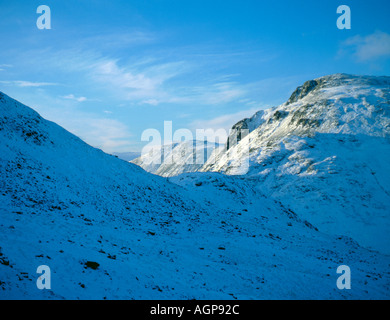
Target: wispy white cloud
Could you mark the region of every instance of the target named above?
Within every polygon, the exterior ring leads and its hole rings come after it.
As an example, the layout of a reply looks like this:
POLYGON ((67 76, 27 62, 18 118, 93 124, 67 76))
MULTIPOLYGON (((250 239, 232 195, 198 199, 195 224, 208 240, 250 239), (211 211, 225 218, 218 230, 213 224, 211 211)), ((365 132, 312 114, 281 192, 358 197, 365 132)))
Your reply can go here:
POLYGON ((77 47, 94 47, 98 46, 103 49, 107 48, 111 50, 114 48, 125 48, 134 47, 142 45, 154 43, 158 37, 160 39, 164 36, 160 33, 157 37, 157 34, 144 30, 126 30, 128 31, 121 30, 115 31, 111 30, 106 33, 100 33, 99 35, 86 37, 79 41, 77 47))
POLYGON ((366 36, 357 35, 353 37, 349 38, 342 43, 339 53, 341 55, 351 54, 353 56, 360 62, 364 62, 371 61, 381 58, 390 58, 390 34, 381 31, 377 31, 373 33, 366 36))
POLYGON ((12 68, 12 65, 8 64, 0 64, 0 71, 4 71, 9 68, 12 68))
POLYGON ((124 99, 142 103, 143 104, 157 105, 164 102, 172 102, 179 98, 176 95, 171 93, 169 89, 166 85, 167 81, 185 72, 186 66, 184 62, 172 62, 149 64, 133 64, 120 66, 118 60, 109 59, 105 59, 92 64, 89 69, 89 75, 93 81, 103 84, 119 94, 124 99))
POLYGON ((171 60, 161 52, 161 56, 148 55, 124 59, 112 58, 91 50, 81 51, 75 50, 61 51, 45 55, 50 57, 46 63, 47 67, 51 66, 56 69, 60 69, 64 72, 78 74, 87 81, 95 83, 97 87, 111 94, 120 100, 132 102, 133 104, 157 106, 165 103, 178 104, 203 104, 212 105, 223 104, 246 97, 249 87, 231 79, 241 75, 235 74, 204 75, 198 70, 204 70, 206 61, 190 60, 195 58, 191 56, 189 60, 171 60))
POLYGON ((78 97, 77 97, 72 94, 68 94, 70 95, 62 96, 63 99, 73 100, 79 102, 87 101, 88 100, 87 98, 82 96, 78 97))
MULTIPOLYGON (((183 55, 176 51, 173 57, 171 52, 147 53, 149 54, 118 58, 107 55, 97 49, 74 49, 62 50, 48 49, 43 52, 29 52, 28 57, 46 56, 45 65, 47 70, 54 70, 62 75, 73 76, 81 87, 86 83, 93 84, 99 94, 104 92, 104 99, 108 98, 127 103, 132 106, 158 106, 163 104, 180 105, 221 105, 240 100, 252 95, 256 88, 247 83, 243 84, 236 78, 242 75, 235 73, 203 72, 209 67, 214 68, 216 61, 223 59, 225 65, 232 56, 227 54, 201 56, 190 54, 184 49, 183 55)), ((82 96, 70 95, 65 96, 61 98, 82 102, 90 99, 82 96)), ((153 41, 153 35, 140 33, 137 41, 153 41)), ((33 86, 34 83, 19 83, 19 85, 33 86)), ((41 85, 49 85, 49 81, 45 83, 35 83, 36 86, 41 85)), ((243 57, 244 53, 240 53, 239 57, 243 57)), ((234 54, 233 59, 238 59, 234 54)), ((29 65, 35 65, 34 61, 29 65)))
POLYGON ((235 100, 243 97, 247 92, 244 86, 234 82, 223 82, 219 83, 216 83, 209 86, 195 87, 192 89, 193 93, 192 100, 211 105, 218 104, 223 104, 228 103, 235 100))
POLYGON ((155 106, 157 106, 160 102, 156 99, 149 99, 141 101, 141 103, 150 105, 155 106))
POLYGON ((18 80, 16 81, 0 81, 0 83, 6 84, 7 85, 11 85, 21 87, 36 87, 49 86, 53 86, 58 85, 57 83, 45 82, 38 82, 24 81, 18 80))
POLYGON ((114 119, 91 117, 84 117, 80 122, 74 121, 73 120, 72 125, 74 133, 80 136, 85 141, 91 145, 100 148, 104 151, 110 153, 118 150, 127 151, 131 149, 132 145, 132 138, 133 138, 126 125, 119 121, 114 119))

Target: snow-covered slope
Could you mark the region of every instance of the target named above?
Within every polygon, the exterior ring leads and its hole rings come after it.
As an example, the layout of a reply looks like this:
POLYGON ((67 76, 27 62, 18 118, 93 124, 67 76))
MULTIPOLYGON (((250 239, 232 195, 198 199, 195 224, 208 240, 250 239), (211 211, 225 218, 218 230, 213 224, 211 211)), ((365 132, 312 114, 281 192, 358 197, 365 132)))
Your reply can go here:
POLYGON ((174 184, 161 177, 150 174, 138 167, 91 147, 59 126, 42 118, 33 110, 0 93, 0 299, 36 299, 166 299, 258 299, 281 298, 287 299, 350 298, 382 299, 390 297, 389 257, 360 247, 351 239, 342 235, 331 236, 319 231, 282 203, 264 196, 260 190, 251 189, 250 180, 226 176, 218 173, 200 173, 177 177, 174 184), (336 286, 336 269, 341 263, 350 266, 353 275, 352 290, 339 290, 336 286), (51 273, 51 290, 39 290, 36 286, 38 265, 49 265, 51 273))
POLYGON ((178 142, 167 145, 151 147, 148 152, 133 160, 131 162, 141 167, 145 170, 151 173, 166 177, 173 176, 187 172, 196 172, 203 167, 204 164, 213 152, 215 150, 223 149, 224 147, 216 143, 211 143, 206 141, 186 140, 187 141, 178 142))
POLYGON ((353 76, 342 74, 338 74, 309 81, 295 91, 286 103, 274 108, 257 113, 251 118, 240 121, 237 125, 241 127, 248 127, 251 132, 237 144, 230 147, 228 151, 218 154, 217 161, 208 163, 199 171, 216 171, 228 174, 243 174, 236 169, 238 164, 244 162, 248 163, 246 175, 253 183, 253 187, 260 189, 266 194, 287 204, 301 215, 324 231, 336 234, 342 232, 352 237, 366 246, 390 253, 390 171, 389 163, 390 155, 390 77, 353 76), (243 152, 243 146, 247 147, 248 153, 243 152))
POLYGON ((118 157, 118 158, 129 162, 139 157, 140 155, 140 153, 138 152, 115 152, 111 154, 118 157))

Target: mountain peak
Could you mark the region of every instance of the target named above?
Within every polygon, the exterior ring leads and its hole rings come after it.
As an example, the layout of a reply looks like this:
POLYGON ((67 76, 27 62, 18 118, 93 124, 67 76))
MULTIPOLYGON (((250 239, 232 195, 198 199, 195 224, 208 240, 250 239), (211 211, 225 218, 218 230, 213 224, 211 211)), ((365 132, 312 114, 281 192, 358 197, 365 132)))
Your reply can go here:
POLYGON ((292 94, 288 100, 286 104, 292 104, 305 97, 310 93, 326 88, 334 88, 342 86, 386 86, 390 85, 390 77, 386 76, 365 76, 353 75, 342 73, 338 73, 320 77, 313 80, 308 80, 302 85, 298 87, 292 94))

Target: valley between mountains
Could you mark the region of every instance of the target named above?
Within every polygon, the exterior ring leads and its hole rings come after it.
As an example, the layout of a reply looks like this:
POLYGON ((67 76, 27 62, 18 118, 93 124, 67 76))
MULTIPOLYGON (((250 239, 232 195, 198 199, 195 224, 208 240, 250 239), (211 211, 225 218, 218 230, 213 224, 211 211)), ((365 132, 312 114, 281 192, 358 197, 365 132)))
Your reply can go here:
POLYGON ((196 167, 182 165, 144 167, 149 160, 141 157, 128 162, 90 146, 60 126, 43 118, 32 109, 0 92, 0 299, 389 299, 390 295, 390 201, 389 157, 390 109, 390 77, 374 77, 337 74, 309 81, 298 88, 287 102, 277 107, 257 112, 253 117, 239 121, 234 127, 248 129, 248 134, 233 145, 210 148, 214 160, 196 167), (348 265, 352 272, 352 290, 338 290, 336 268, 341 265, 348 265), (51 271, 51 290, 39 290, 36 285, 37 269, 41 265, 48 265, 51 271), (244 160, 249 164, 245 171, 236 171, 244 160))

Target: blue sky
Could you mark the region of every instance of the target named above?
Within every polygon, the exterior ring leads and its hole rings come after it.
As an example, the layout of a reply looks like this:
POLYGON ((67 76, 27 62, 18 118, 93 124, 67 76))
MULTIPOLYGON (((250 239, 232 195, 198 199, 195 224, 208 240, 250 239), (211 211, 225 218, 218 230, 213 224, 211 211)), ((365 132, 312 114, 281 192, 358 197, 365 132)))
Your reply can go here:
POLYGON ((195 129, 226 129, 244 117, 250 116, 256 111, 285 102, 293 90, 304 81, 325 75, 339 72, 357 74, 390 75, 390 4, 388 0, 354 1, 286 1, 152 0, 145 1, 59 0, 0 0, 0 90, 36 110, 44 117, 58 123, 90 144, 107 152, 140 151, 145 142, 141 142, 141 134, 145 129, 156 128, 162 132, 164 121, 173 121, 173 130, 182 128, 195 129), (352 27, 349 31, 336 28, 337 7, 343 4, 351 7, 352 27), (51 30, 40 30, 36 27, 37 7, 43 4, 51 8, 51 30))

